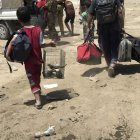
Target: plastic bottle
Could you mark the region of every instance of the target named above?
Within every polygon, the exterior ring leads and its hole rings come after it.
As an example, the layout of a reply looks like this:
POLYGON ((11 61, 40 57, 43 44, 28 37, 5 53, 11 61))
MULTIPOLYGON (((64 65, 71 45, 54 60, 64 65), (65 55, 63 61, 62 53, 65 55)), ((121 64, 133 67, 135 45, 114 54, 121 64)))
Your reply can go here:
POLYGON ((54 126, 51 126, 48 128, 49 129, 43 132, 39 132, 35 133, 35 138, 39 138, 43 136, 50 136, 54 134, 55 133, 54 126))

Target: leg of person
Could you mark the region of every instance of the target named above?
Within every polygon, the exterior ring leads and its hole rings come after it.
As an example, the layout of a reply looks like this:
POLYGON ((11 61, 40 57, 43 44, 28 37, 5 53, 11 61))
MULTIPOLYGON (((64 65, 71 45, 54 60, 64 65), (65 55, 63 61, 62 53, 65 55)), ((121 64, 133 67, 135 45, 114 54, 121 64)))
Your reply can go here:
POLYGON ((70 20, 71 26, 71 33, 73 36, 74 32, 74 23, 75 15, 73 15, 70 20))
POLYGON ((65 23, 65 24, 69 32, 70 34, 71 32, 71 31, 70 27, 68 23, 69 22, 69 18, 66 14, 65 23))
POLYGON ((119 44, 121 40, 121 32, 119 31, 115 31, 111 30, 110 40, 111 42, 111 66, 114 67, 116 66, 117 62, 118 54, 118 50, 119 44))
POLYGON ((110 37, 109 33, 108 28, 102 28, 104 29, 100 32, 99 33, 100 42, 101 42, 104 55, 107 65, 109 66, 111 61, 111 54, 110 41, 110 37))
POLYGON ((35 105, 35 106, 37 109, 41 109, 42 108, 41 101, 41 96, 40 98, 41 92, 40 82, 41 70, 42 66, 40 65, 30 65, 32 64, 28 65, 25 64, 25 68, 28 79, 30 84, 31 90, 35 97, 36 102, 35 105))
POLYGON ((63 18, 63 6, 58 12, 58 23, 60 28, 61 36, 64 36, 64 31, 63 18))
POLYGON ((48 19, 48 26, 49 30, 50 38, 56 42, 60 40, 60 37, 59 39, 58 34, 55 28, 55 23, 56 19, 55 21, 56 18, 54 14, 52 13, 48 13, 49 18, 48 19))
POLYGON ((118 54, 118 48, 120 41, 121 35, 119 31, 111 30, 110 31, 110 40, 111 54, 111 61, 108 71, 108 75, 111 77, 115 77, 116 73, 115 70, 117 62, 118 54))

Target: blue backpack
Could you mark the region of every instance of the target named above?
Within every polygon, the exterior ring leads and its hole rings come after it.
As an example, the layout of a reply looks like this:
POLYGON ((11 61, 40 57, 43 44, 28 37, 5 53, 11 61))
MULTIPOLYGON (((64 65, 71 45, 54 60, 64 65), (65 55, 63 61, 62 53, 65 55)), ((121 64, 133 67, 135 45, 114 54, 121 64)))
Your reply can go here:
MULTIPOLYGON (((13 46, 12 51, 10 55, 10 58, 12 62, 18 62, 23 64, 23 62, 25 62, 28 58, 32 49, 32 45, 30 40, 25 31, 24 30, 20 30, 20 32, 15 32, 11 35, 6 44, 4 52, 4 56, 6 59, 6 56, 7 48, 14 35, 18 34, 17 35, 17 36, 12 46, 13 46)), ((9 66, 9 63, 8 64, 9 66)), ((10 71, 11 73, 11 70, 10 71)))

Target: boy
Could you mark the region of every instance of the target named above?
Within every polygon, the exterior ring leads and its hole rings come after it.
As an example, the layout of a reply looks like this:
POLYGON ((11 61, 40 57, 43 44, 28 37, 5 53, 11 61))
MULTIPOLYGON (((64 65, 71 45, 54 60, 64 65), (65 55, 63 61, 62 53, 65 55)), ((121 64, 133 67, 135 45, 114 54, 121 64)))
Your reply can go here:
POLYGON ((72 2, 70 1, 65 0, 65 9, 66 13, 65 24, 68 30, 69 30, 69 34, 72 35, 74 34, 74 24, 75 14, 75 10, 72 2), (70 20, 70 22, 71 28, 68 23, 70 20))
MULTIPOLYGON (((55 46, 54 42, 46 43, 48 44, 44 43, 43 42, 42 32, 40 27, 38 27, 31 25, 30 20, 31 18, 30 13, 27 7, 19 7, 17 11, 17 16, 18 20, 21 24, 23 26, 22 30, 24 30, 29 38, 31 42, 32 46, 32 49, 29 58, 24 62, 25 68, 26 73, 30 84, 31 90, 35 97, 36 103, 35 102, 35 106, 37 109, 41 109, 42 108, 40 95, 41 95, 40 79, 41 73, 41 69, 43 60, 42 59, 41 48, 47 47, 50 46, 55 47, 55 46)), ((17 35, 15 35, 9 44, 7 50, 6 57, 9 61, 9 57, 13 46, 12 46, 17 35)), ((20 30, 19 31, 20 33, 20 30)))
MULTIPOLYGON (((87 37, 88 33, 87 23, 88 13, 88 8, 90 7, 91 3, 90 1, 86 1, 85 3, 86 9, 86 11, 82 12, 81 17, 81 18, 80 24, 83 24, 83 33, 84 41, 87 37)), ((95 25, 94 24, 94 19, 91 24, 93 25, 91 25, 90 36, 90 40, 91 42, 94 41, 94 29, 95 25)))

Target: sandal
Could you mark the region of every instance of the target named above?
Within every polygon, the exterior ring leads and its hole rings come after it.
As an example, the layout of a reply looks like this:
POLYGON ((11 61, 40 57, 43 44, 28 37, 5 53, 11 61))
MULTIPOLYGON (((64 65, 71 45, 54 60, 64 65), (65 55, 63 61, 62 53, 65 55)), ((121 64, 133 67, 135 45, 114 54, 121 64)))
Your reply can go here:
POLYGON ((42 109, 42 105, 40 104, 36 105, 38 104, 33 105, 37 108, 35 109, 42 109))

